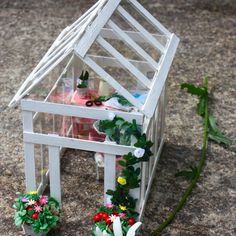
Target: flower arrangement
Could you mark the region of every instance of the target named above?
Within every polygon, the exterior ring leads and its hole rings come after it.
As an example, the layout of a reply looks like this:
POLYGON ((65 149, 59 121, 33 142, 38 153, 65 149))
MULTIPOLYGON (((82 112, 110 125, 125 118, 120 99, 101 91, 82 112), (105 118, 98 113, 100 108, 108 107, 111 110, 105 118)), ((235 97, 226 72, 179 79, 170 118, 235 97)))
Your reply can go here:
POLYGON ((31 192, 24 194, 20 193, 18 197, 15 200, 13 207, 16 211, 15 216, 15 222, 16 226, 30 226, 36 235, 41 232, 47 233, 51 228, 55 227, 59 220, 60 207, 58 201, 51 197, 45 196, 41 196, 35 191, 31 192))
POLYGON ((121 223, 123 235, 127 235, 129 229, 135 222, 138 215, 135 211, 136 200, 130 194, 130 190, 140 187, 140 181, 141 183, 140 174, 141 170, 139 167, 135 167, 135 164, 149 160, 150 156, 152 156, 151 148, 153 144, 151 141, 147 140, 146 135, 141 133, 140 127, 136 123, 134 119, 132 122, 126 122, 123 118, 115 116, 113 119, 103 120, 99 122, 98 126, 100 132, 104 132, 111 141, 115 141, 117 144, 128 145, 133 145, 137 149, 132 153, 130 152, 123 156, 123 159, 118 162, 122 169, 117 179, 116 190, 108 190, 107 194, 111 196, 112 207, 102 206, 99 208, 97 213, 94 217, 95 227, 94 225, 93 235, 100 235, 95 233, 100 230, 101 232, 105 231, 107 235, 115 235, 113 231, 113 223, 117 216, 119 217, 121 223))
POLYGON ((136 224, 138 223, 134 220, 137 216, 137 213, 132 213, 134 212, 130 211, 123 206, 119 206, 119 207, 112 204, 106 204, 106 206, 103 206, 99 207, 97 213, 93 216, 94 224, 92 236, 107 235, 107 236, 112 235, 119 236, 126 235, 131 231, 135 232, 135 230, 139 227, 141 223, 136 224), (134 226, 133 228, 131 227, 134 226))

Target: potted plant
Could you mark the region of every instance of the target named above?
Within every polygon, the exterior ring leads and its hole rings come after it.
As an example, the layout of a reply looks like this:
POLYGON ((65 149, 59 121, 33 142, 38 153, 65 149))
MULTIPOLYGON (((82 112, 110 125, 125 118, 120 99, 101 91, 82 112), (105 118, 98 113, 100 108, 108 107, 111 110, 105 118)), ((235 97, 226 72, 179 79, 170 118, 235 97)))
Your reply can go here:
POLYGON ((79 97, 84 98, 88 97, 87 96, 87 90, 88 82, 89 74, 87 70, 84 74, 84 72, 83 70, 79 78, 79 80, 77 86, 77 90, 79 97))
POLYGON ((137 217, 137 213, 134 212, 124 206, 120 205, 118 207, 112 204, 108 204, 105 206, 103 206, 98 209, 97 213, 93 216, 94 221, 94 225, 92 235, 95 236, 100 236, 104 235, 109 236, 133 236, 135 235, 135 231, 138 229, 141 224, 140 222, 136 222, 135 218, 137 217))
POLYGON ((36 191, 32 191, 34 192, 29 192, 25 194, 20 193, 19 195, 15 200, 13 207, 16 211, 15 216, 15 222, 16 226, 22 226, 23 230, 27 236, 43 236, 47 234, 51 228, 55 227, 59 220, 60 207, 58 201, 51 197, 43 195, 43 196, 39 195, 36 191))

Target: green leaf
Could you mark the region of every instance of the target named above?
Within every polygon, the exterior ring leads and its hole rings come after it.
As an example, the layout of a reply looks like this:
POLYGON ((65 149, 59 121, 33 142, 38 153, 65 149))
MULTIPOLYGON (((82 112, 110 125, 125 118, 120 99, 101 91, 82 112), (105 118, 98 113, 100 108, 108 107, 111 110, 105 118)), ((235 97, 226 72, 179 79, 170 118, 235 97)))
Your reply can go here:
POLYGON ((210 114, 208 118, 209 124, 212 130, 217 131, 218 130, 215 117, 211 115, 210 114))
POLYGON ((186 83, 182 83, 184 84, 181 84, 181 89, 187 89, 187 92, 193 95, 200 96, 198 97, 202 96, 206 96, 207 94, 207 89, 203 87, 196 87, 195 85, 186 83))
POLYGON ((230 145, 232 142, 232 140, 231 139, 227 137, 223 134, 221 132, 217 126, 216 120, 214 116, 210 115, 208 119, 209 123, 209 125, 208 138, 218 143, 222 143, 226 145, 230 145))
POLYGON ((197 113, 202 116, 204 116, 205 112, 206 101, 206 97, 204 96, 203 96, 199 98, 199 101, 197 105, 197 113))
POLYGON ((219 131, 217 132, 212 131, 214 130, 210 130, 208 134, 208 138, 218 143, 222 143, 226 145, 228 145, 232 144, 232 140, 224 135, 219 131))
POLYGON ((120 166, 126 167, 126 162, 122 160, 119 160, 118 162, 120 166))
POLYGON ((193 180, 195 178, 198 173, 198 171, 197 167, 191 167, 191 171, 185 170, 178 172, 175 174, 175 177, 183 177, 187 179, 188 180, 193 180))
POLYGON ((17 216, 16 218, 15 216, 15 224, 16 226, 20 226, 23 222, 23 219, 21 217, 17 216))

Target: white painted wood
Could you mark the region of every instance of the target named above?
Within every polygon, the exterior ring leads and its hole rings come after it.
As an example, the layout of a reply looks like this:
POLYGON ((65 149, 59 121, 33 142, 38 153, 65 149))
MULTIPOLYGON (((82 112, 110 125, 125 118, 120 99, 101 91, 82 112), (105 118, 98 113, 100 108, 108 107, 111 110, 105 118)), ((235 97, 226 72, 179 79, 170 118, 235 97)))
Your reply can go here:
MULTIPOLYGON (((27 192, 36 190, 36 184, 35 165, 35 159, 34 148, 34 144, 30 142, 24 142, 24 152, 25 168, 26 188, 26 190, 27 192)), ((23 130, 26 131, 33 132, 33 112, 27 111, 23 111, 23 130)))
MULTIPOLYGON (((138 43, 143 43, 147 42, 140 32, 125 30, 123 30, 124 33, 128 35, 131 39, 138 43)), ((102 38, 113 39, 120 39, 120 38, 114 31, 114 30, 107 28, 103 28, 100 33, 100 36, 104 37, 102 38)), ((150 34, 155 38, 162 44, 164 44, 166 40, 166 36, 164 35, 154 34, 150 34)))
POLYGON ((50 195, 56 199, 60 204, 61 202, 61 193, 60 174, 60 147, 54 146, 50 146, 48 147, 49 155, 49 170, 50 188, 50 195))
POLYGON ((137 1, 135 0, 128 0, 138 11, 141 14, 154 26, 155 26, 157 30, 161 32, 161 33, 165 35, 169 38, 171 37, 171 33, 154 17, 137 1))
POLYGON ((106 194, 106 193, 108 189, 115 190, 116 184, 116 155, 108 154, 104 154, 104 204, 108 203, 107 202, 107 197, 110 196, 106 194))
POLYGON ((140 200, 141 204, 143 202, 145 198, 146 188, 146 184, 147 168, 147 162, 142 162, 141 165, 141 187, 140 200))
MULTIPOLYGON (((30 100, 22 100, 21 102, 21 106, 23 110, 25 110, 37 112, 43 112, 53 114, 69 116, 88 118, 101 120, 108 119, 109 119, 109 113, 112 111, 101 108, 85 107, 72 105, 68 105, 55 103, 38 101, 30 100)), ((143 122, 143 116, 141 113, 135 112, 125 112, 116 110, 112 110, 113 113, 125 119, 130 122, 134 119, 136 120, 137 124, 142 124, 143 122)))
POLYGON ((132 25, 139 31, 146 40, 147 41, 155 47, 160 53, 164 53, 165 51, 165 49, 161 43, 157 41, 158 40, 151 35, 147 30, 130 15, 123 7, 119 6, 117 9, 120 14, 132 25))
POLYGON ((161 102, 160 100, 162 107, 161 122, 161 132, 160 136, 163 137, 165 128, 165 120, 166 110, 167 102, 167 98, 166 83, 165 86, 164 85, 163 90, 161 96, 161 102))
POLYGON ((95 20, 94 21, 86 31, 83 36, 79 43, 77 44, 76 49, 77 54, 78 54, 83 58, 87 52, 90 47, 93 43, 99 34, 101 29, 102 29, 109 19, 118 6, 121 0, 109 0, 107 3, 99 13, 95 20))
POLYGON ((105 143, 93 141, 77 139, 73 138, 63 137, 57 135, 43 134, 28 132, 24 132, 23 134, 23 138, 24 142, 38 144, 43 144, 47 145, 63 147, 67 148, 78 149, 88 151, 100 152, 117 155, 123 155, 129 153, 127 152, 132 152, 136 149, 134 147, 115 144, 105 143))
POLYGON ((138 219, 140 220, 138 221, 141 221, 144 211, 148 198, 151 188, 152 183, 155 176, 155 175, 157 164, 160 158, 164 143, 164 136, 163 139, 162 138, 161 143, 158 151, 155 157, 155 159, 154 166, 152 171, 151 178, 149 180, 147 188, 144 194, 144 198, 143 199, 141 208, 138 219))
POLYGON ((149 79, 144 75, 132 64, 120 53, 110 44, 104 39, 100 36, 98 36, 98 38, 96 40, 99 44, 120 62, 120 64, 124 66, 130 73, 134 75, 134 78, 140 82, 144 87, 151 88, 151 83, 149 79))
POLYGON ((168 45, 166 54, 163 56, 163 60, 162 60, 160 69, 158 73, 156 73, 154 80, 153 87, 149 94, 148 94, 147 98, 143 107, 143 111, 146 116, 151 117, 152 117, 156 107, 157 102, 159 99, 162 89, 164 86, 169 70, 175 54, 179 41, 179 39, 173 34, 168 45))
MULTIPOLYGON (((97 63, 102 67, 107 67, 105 66, 121 68, 121 65, 115 57, 109 57, 99 56, 88 54, 89 59, 90 58, 97 63)), ((149 65, 148 62, 144 61, 140 61, 134 60, 129 59, 128 61, 131 63, 144 74, 146 74, 151 71, 152 71, 152 69, 149 65)))
POLYGON ((142 48, 131 38, 116 25, 113 21, 109 20, 108 23, 108 24, 129 46, 132 47, 135 52, 150 64, 155 71, 158 67, 158 64, 152 57, 148 55, 146 51, 142 48))
POLYGON ((97 64, 90 58, 86 56, 84 59, 84 62, 89 66, 103 79, 115 89, 117 90, 117 92, 123 96, 136 107, 139 109, 142 109, 142 104, 135 99, 134 97, 111 76, 102 68, 97 64))

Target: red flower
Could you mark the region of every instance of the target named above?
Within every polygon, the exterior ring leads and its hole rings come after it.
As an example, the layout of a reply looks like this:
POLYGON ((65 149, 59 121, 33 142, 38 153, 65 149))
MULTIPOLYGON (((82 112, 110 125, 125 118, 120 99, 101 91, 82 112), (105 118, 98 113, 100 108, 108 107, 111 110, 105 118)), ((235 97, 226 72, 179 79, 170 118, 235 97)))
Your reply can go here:
POLYGON ((97 222, 101 220, 101 218, 99 214, 95 214, 93 218, 95 222, 97 222))
POLYGON ((103 213, 102 215, 102 219, 106 221, 107 218, 109 218, 109 215, 107 213, 103 213))
POLYGON ((34 213, 32 216, 32 219, 37 220, 38 216, 38 213, 34 213))
POLYGON ((134 218, 130 218, 128 221, 128 224, 131 225, 131 226, 135 224, 135 222, 134 218))
POLYGON ((111 223, 112 223, 110 218, 107 218, 105 221, 107 225, 111 225, 111 223))
POLYGON ((32 210, 32 208, 33 207, 29 206, 25 209, 28 211, 32 210))

